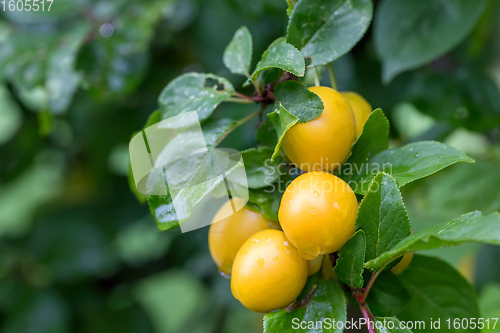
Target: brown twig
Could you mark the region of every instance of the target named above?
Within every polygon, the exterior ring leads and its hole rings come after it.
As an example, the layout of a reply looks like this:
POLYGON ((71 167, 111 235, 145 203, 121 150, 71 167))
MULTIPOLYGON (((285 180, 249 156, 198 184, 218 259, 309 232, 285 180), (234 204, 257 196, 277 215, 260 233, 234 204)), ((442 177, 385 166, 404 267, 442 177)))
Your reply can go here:
POLYGON ((365 318, 367 327, 369 333, 376 333, 376 331, 374 327, 375 326, 371 324, 373 321, 372 317, 373 317, 366 303, 362 305, 361 304, 359 305, 364 318, 365 318))
POLYGON ((292 304, 286 307, 285 310, 289 313, 297 309, 307 306, 310 302, 313 296, 316 289, 317 289, 317 285, 313 285, 312 287, 306 296, 300 301, 292 304))
POLYGON ((338 252, 334 252, 329 254, 331 262, 332 262, 332 267, 335 267, 336 265, 336 263, 339 257, 338 252))
POLYGON ((217 147, 229 134, 237 128, 245 123, 254 117, 258 115, 261 110, 259 110, 250 114, 236 122, 234 126, 233 126, 227 131, 217 140, 213 146, 213 148, 217 147))

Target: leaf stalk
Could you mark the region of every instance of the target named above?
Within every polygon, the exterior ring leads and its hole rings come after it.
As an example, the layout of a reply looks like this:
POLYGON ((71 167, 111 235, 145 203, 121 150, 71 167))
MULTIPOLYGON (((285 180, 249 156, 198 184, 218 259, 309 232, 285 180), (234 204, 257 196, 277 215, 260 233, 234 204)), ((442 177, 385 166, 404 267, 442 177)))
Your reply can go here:
POLYGON ((328 65, 327 66, 330 79, 331 85, 333 89, 338 90, 337 87, 337 85, 335 77, 332 63, 328 63, 328 65))

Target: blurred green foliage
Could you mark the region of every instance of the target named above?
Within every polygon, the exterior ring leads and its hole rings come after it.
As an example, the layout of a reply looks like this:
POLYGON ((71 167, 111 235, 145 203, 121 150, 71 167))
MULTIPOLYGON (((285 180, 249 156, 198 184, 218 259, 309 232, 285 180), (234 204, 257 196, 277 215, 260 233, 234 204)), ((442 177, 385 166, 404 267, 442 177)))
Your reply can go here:
MULTIPOLYGON (((178 231, 158 232, 148 207, 140 204, 129 190, 126 177, 128 166, 127 145, 131 135, 145 124, 150 113, 157 109, 159 92, 176 76, 189 71, 208 72, 230 78, 235 87, 240 87, 245 78, 231 74, 223 65, 222 52, 236 30, 246 24, 253 36, 253 65, 272 41, 284 35, 288 18, 286 1, 200 0, 145 0, 140 2, 88 0, 56 1, 49 12, 2 12, 0 18, 0 332, 47 332, 256 332, 261 330, 262 316, 248 312, 230 294, 229 281, 220 277, 207 252, 207 228, 184 234, 178 231)), ((500 210, 500 38, 500 3, 491 0, 471 33, 450 51, 432 62, 398 75, 388 85, 382 82, 382 65, 377 53, 371 28, 352 51, 333 63, 339 89, 359 91, 374 107, 382 107, 391 122, 392 146, 424 139, 439 140, 468 152, 478 163, 455 165, 432 177, 411 183, 402 190, 410 218, 416 231, 475 209, 488 213, 500 210)), ((500 260, 499 248, 466 245, 432 251, 462 268, 472 279, 475 273, 478 288, 499 291, 500 273, 490 268, 500 260), (479 260, 463 261, 472 253, 479 253, 479 260)), ((230 134, 224 145, 244 150, 255 144, 256 120, 230 134)), ((253 110, 253 106, 223 104, 217 111, 217 117, 239 118, 253 110)), ((491 309, 495 300, 485 296, 481 304, 491 309)), ((330 85, 325 68, 321 74, 321 84, 330 85)), ((261 138, 265 138, 265 127, 260 127, 261 138)), ((374 13, 378 10, 379 1, 374 1, 374 13)))

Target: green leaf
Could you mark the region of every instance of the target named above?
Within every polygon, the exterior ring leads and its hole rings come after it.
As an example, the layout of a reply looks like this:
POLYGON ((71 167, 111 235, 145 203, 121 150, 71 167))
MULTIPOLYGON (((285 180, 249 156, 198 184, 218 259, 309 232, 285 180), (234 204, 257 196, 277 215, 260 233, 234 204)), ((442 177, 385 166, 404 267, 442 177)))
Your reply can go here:
POLYGON ((192 73, 188 73, 178 77, 169 83, 160 94, 158 102, 161 110, 163 119, 169 118, 185 112, 196 111, 200 121, 208 118, 220 103, 231 96, 234 92, 234 88, 230 82, 224 78, 212 74, 192 73))
POLYGON ((163 196, 147 196, 147 200, 150 210, 150 211, 154 218, 157 226, 160 231, 169 230, 174 228, 179 227, 179 223, 172 200, 171 195, 167 195, 163 196))
POLYGON ((496 245, 500 245, 500 213, 497 212, 484 216, 479 212, 470 212, 450 221, 441 223, 409 236, 398 243, 389 251, 382 254, 378 257, 365 263, 365 267, 375 270, 380 268, 408 252, 432 249, 445 246, 457 245, 466 242, 476 242, 496 245))
POLYGON ((361 163, 366 162, 368 158, 388 148, 389 140, 388 138, 389 134, 389 122, 383 113, 382 109, 378 108, 371 113, 364 126, 361 134, 352 149, 352 153, 349 160, 355 163, 361 163))
POLYGON ((249 70, 251 62, 252 52, 252 37, 247 27, 242 26, 234 34, 232 39, 226 48, 223 55, 223 61, 225 66, 229 69, 231 73, 245 75, 249 76, 249 70))
POLYGON ((286 132, 294 125, 300 120, 294 115, 289 112, 280 104, 279 108, 273 112, 267 115, 269 119, 272 123, 276 131, 278 137, 278 141, 276 145, 272 156, 273 161, 279 154, 281 143, 286 132))
POLYGON ((366 235, 366 260, 370 260, 391 249, 392 247, 411 233, 409 219, 401 195, 394 178, 387 174, 381 172, 374 178, 366 195, 361 202, 356 222, 356 228, 364 231, 366 235))
POLYGON ((280 79, 283 76, 284 72, 282 69, 278 68, 270 68, 268 69, 263 71, 259 73, 257 80, 261 87, 265 86, 269 84, 276 84, 280 79))
POLYGON ((282 195, 283 193, 276 190, 276 183, 271 185, 264 188, 256 189, 249 189, 249 202, 256 206, 255 210, 260 211, 263 216, 268 219, 274 221, 278 221, 278 212, 282 195))
MULTIPOLYGON (((406 307, 398 316, 401 320, 408 321, 424 321, 426 325, 425 329, 414 329, 413 332, 461 332, 466 330, 447 329, 446 319, 454 320, 456 318, 460 319, 465 318, 478 318, 479 314, 477 302, 477 297, 474 288, 454 268, 444 261, 431 257, 416 255, 413 259, 411 264, 407 270, 401 274, 400 278, 409 290, 411 298, 406 307), (434 329, 430 327, 430 322, 431 318, 435 320, 441 319, 441 325, 440 329, 434 329)), ((469 329, 470 332, 477 332, 478 330, 469 329)))
POLYGON ((250 78, 245 82, 243 86, 247 86, 253 81, 257 79, 257 77, 261 71, 272 68, 278 68, 300 77, 305 75, 305 63, 302 54, 293 46, 287 43, 284 37, 282 37, 275 40, 267 49, 263 54, 261 59, 257 64, 255 69, 250 78))
POLYGON ((395 149, 385 150, 375 155, 360 169, 353 168, 350 176, 349 183, 355 192, 359 194, 365 194, 370 183, 374 176, 380 171, 390 174, 395 178, 399 188, 413 181, 433 174, 457 162, 462 162, 473 163, 474 161, 464 153, 457 149, 438 142, 430 141, 423 141, 412 143, 395 149))
MULTIPOLYGON (((156 182, 158 183, 151 183, 151 186, 166 185, 167 195, 146 196, 152 214, 160 230, 168 230, 179 226, 179 223, 173 201, 163 175, 159 173, 156 182)), ((210 119, 205 122, 202 127, 203 133, 207 147, 213 146, 219 138, 232 128, 237 123, 234 120, 221 118, 222 119, 210 119)), ((207 178, 205 173, 211 171, 211 161, 205 155, 203 159, 194 159, 189 162, 190 166, 184 170, 179 172, 179 179, 190 179, 187 184, 196 184, 200 178, 203 181, 207 178), (194 173, 193 170, 199 170, 194 173)), ((211 192, 220 185, 220 180, 214 180, 203 187, 193 188, 195 190, 184 193, 179 193, 179 195, 183 195, 187 198, 181 201, 185 202, 185 206, 182 207, 184 211, 190 213, 199 202, 211 192)), ((187 131, 179 134, 175 139, 175 144, 183 149, 190 150, 189 145, 193 143, 190 139, 191 133, 187 131)))
POLYGON ((346 318, 346 303, 343 292, 340 287, 337 281, 333 279, 327 281, 318 279, 316 275, 310 278, 303 291, 307 293, 313 284, 318 285, 309 304, 305 307, 297 309, 289 313, 284 309, 275 312, 267 313, 264 317, 264 333, 276 333, 274 332, 289 333, 296 332, 301 333, 310 332, 333 333, 340 333, 344 330, 328 327, 328 323, 332 324, 332 320, 345 322, 346 318), (296 326, 303 321, 311 323, 304 329, 296 326), (316 322, 322 322, 322 329, 318 326, 312 327, 310 325, 315 325, 316 322))
POLYGON ((301 51, 304 57, 312 59, 310 66, 323 65, 329 63, 350 51, 353 46, 360 40, 366 31, 370 23, 372 16, 372 4, 371 0, 301 0, 296 4, 290 17, 286 38, 288 43, 292 44, 301 51))
MULTIPOLYGON (((500 314, 500 284, 490 284, 483 289, 480 296, 479 300, 479 304, 480 314, 482 318, 493 318, 498 317, 498 314, 500 314)), ((482 332, 493 332, 497 333, 500 332, 500 328, 497 323, 496 327, 494 329, 491 324, 489 328, 485 328, 482 332)))
POLYGON ((302 83, 295 81, 286 81, 276 86, 274 91, 276 103, 280 103, 286 110, 297 117, 301 123, 307 122, 318 118, 322 113, 324 109, 324 105, 319 96, 312 92, 302 83))
POLYGON ((388 148, 389 140, 389 122, 381 109, 375 109, 370 115, 364 126, 363 131, 352 148, 350 156, 345 164, 340 169, 339 176, 349 183, 352 177, 358 170, 362 170, 364 166, 369 160, 372 157, 378 153, 388 148))
POLYGON ((377 333, 412 333, 412 331, 406 328, 400 328, 400 322, 397 318, 391 317, 377 317, 377 322, 379 322, 381 326, 375 325, 375 329, 377 333))
POLYGON ((404 71, 415 68, 432 61, 445 53, 454 47, 467 36, 474 26, 487 6, 488 1, 450 0, 425 1, 413 0, 404 2, 397 0, 384 0, 379 4, 374 21, 374 40, 376 49, 383 63, 383 81, 388 82, 398 74, 404 71))
POLYGON ((276 146, 276 145, 278 141, 277 134, 273 124, 270 119, 266 118, 265 118, 263 122, 260 123, 256 133, 256 138, 262 145, 272 147, 276 146))
POLYGON ((363 288, 363 277, 365 257, 365 249, 366 245, 365 234, 362 230, 358 230, 346 243, 340 250, 339 255, 335 268, 335 272, 339 280, 352 287, 359 288, 363 288))
POLYGON ((213 119, 210 119, 203 123, 202 128, 203 134, 207 147, 211 147, 215 145, 220 138, 227 132, 233 128, 237 123, 235 120, 227 118, 217 118, 213 119))
POLYGON ((279 159, 271 161, 273 150, 268 147, 259 147, 257 148, 251 148, 241 152, 243 159, 247 176, 248 186, 249 188, 254 189, 261 188, 272 184, 280 177, 278 168, 280 163, 279 159))
POLYGON ((278 212, 283 194, 285 190, 292 180, 293 180, 294 176, 291 172, 282 172, 281 176, 272 184, 263 188, 255 189, 249 189, 249 202, 257 206, 257 210, 261 212, 264 217, 273 221, 278 221, 278 212))
POLYGON ((402 311, 410 300, 410 295, 407 289, 396 275, 389 271, 383 271, 378 277, 373 285, 367 298, 367 302, 372 313, 376 316, 391 316, 396 315, 402 311))

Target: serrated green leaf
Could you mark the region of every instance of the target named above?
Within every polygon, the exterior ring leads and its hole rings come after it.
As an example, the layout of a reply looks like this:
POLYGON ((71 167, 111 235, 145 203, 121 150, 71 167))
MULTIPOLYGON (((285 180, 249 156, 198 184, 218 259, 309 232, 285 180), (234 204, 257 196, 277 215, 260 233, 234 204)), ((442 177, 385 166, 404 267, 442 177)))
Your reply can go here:
POLYGON ((363 230, 358 230, 346 243, 339 251, 339 258, 337 261, 335 268, 335 272, 339 280, 352 287, 359 288, 363 288, 363 277, 365 257, 365 252, 366 242, 363 230))
POLYGON ((478 318, 479 314, 477 302, 477 297, 474 288, 454 268, 444 261, 433 257, 415 255, 409 268, 400 275, 400 278, 409 290, 411 298, 406 307, 398 316, 401 320, 408 321, 425 321, 425 328, 413 329, 414 332, 477 332, 477 329, 462 330, 448 329, 446 321, 448 319, 454 320, 456 318, 460 319, 465 318, 478 318), (431 317, 434 321, 440 319, 441 325, 440 329, 434 329, 430 327, 430 323, 431 317))
POLYGON ((413 143, 394 149, 385 150, 375 155, 360 169, 353 167, 348 182, 355 192, 359 194, 365 194, 374 176, 380 171, 390 174, 395 178, 399 188, 413 181, 433 174, 455 163, 460 162, 473 163, 474 161, 463 152, 453 147, 434 141, 422 141, 413 143))
POLYGON ((374 21, 374 40, 376 49, 383 63, 383 81, 388 82, 398 74, 404 71, 418 67, 435 59, 454 47, 469 34, 488 4, 488 1, 451 0, 425 1, 413 0, 404 2, 397 0, 383 0, 379 6, 374 21))
POLYGON ((258 83, 262 86, 265 86, 269 84, 276 84, 283 75, 284 73, 282 69, 278 68, 270 68, 268 69, 260 72, 257 79, 258 83))
POLYGON ((377 257, 392 248, 392 247, 411 233, 409 220, 406 209, 403 202, 402 197, 395 180, 392 176, 384 173, 379 173, 373 180, 367 193, 360 205, 356 222, 356 229, 365 231, 366 239, 366 253, 365 257, 367 261, 377 257))
POLYGON ((486 154, 473 164, 465 164, 457 165, 425 182, 421 182, 419 187, 410 193, 408 193, 410 198, 418 198, 420 207, 425 207, 426 215, 435 216, 443 216, 442 220, 458 216, 470 211, 477 210, 485 212, 492 212, 497 210, 500 205, 500 196, 496 195, 500 186, 500 174, 497 169, 500 164, 500 154, 492 153, 494 154, 486 154))
POLYGON ((383 113, 382 109, 378 108, 371 113, 364 126, 361 134, 352 149, 352 153, 349 159, 350 160, 355 163, 360 163, 364 162, 372 156, 388 148, 389 140, 388 141, 389 131, 389 122, 383 113))
POLYGON ((243 86, 248 86, 252 81, 256 80, 261 71, 271 68, 278 68, 300 77, 305 75, 305 64, 304 59, 300 51, 290 44, 286 42, 284 36, 275 40, 266 50, 263 54, 261 59, 257 64, 255 69, 250 78, 245 82, 243 86))
POLYGON ((264 333, 273 333, 277 332, 284 333, 289 333, 296 332, 303 333, 310 332, 333 333, 341 333, 343 329, 334 329, 334 327, 328 327, 328 322, 324 319, 334 320, 337 322, 345 322, 346 318, 346 302, 342 291, 338 283, 334 278, 327 281, 316 278, 312 282, 310 278, 304 289, 305 293, 309 291, 312 285, 316 283, 317 287, 309 304, 305 307, 297 309, 289 313, 284 309, 275 312, 267 313, 264 317, 264 333), (295 328, 294 322, 300 323, 303 321, 307 324, 326 321, 322 323, 322 328, 317 327, 295 328))
POLYGON ((392 316, 396 315, 402 311, 410 300, 410 295, 407 289, 396 275, 389 271, 383 271, 378 277, 373 285, 367 298, 367 302, 373 315, 378 316, 392 316))
POLYGON ((463 215, 453 220, 441 223, 409 236, 398 243, 391 250, 384 253, 374 259, 367 262, 364 267, 375 270, 380 268, 408 252, 438 248, 438 247, 456 245, 466 242, 476 242, 496 245, 500 245, 500 213, 497 212, 484 216, 479 212, 473 212, 463 215))
POLYGON ((346 163, 340 168, 339 176, 347 182, 351 181, 352 176, 358 173, 357 171, 363 169, 364 165, 368 163, 369 159, 384 150, 388 149, 389 139, 389 122, 381 109, 375 109, 370 115, 364 126, 363 131, 352 148, 351 150, 351 154, 346 163))
POLYGON ((278 159, 271 161, 271 157, 274 150, 269 147, 260 147, 256 148, 251 148, 241 152, 243 159, 247 176, 248 187, 252 189, 261 188, 270 185, 276 181, 280 176, 278 168, 280 163, 278 159))
MULTIPOLYGON (((211 182, 204 182, 207 177, 203 174, 210 172, 212 163, 205 154, 201 159, 194 158, 189 161, 190 167, 183 170, 186 174, 179 171, 179 179, 190 179, 188 184, 192 184, 197 183, 197 179, 202 179, 205 186, 201 187, 189 186, 184 186, 188 189, 191 188, 187 193, 179 193, 187 198, 178 202, 185 202, 185 207, 180 207, 187 212, 191 212, 197 204, 207 195, 217 188, 222 180, 215 180, 211 182), (193 170, 199 170, 194 173, 193 170)), ((155 181, 166 187, 167 195, 146 196, 152 214, 160 230, 168 230, 179 226, 179 223, 176 212, 176 208, 173 203, 164 175, 159 174, 155 181)), ((219 119, 210 119, 203 124, 202 128, 204 137, 207 147, 211 147, 216 143, 218 139, 233 127, 237 122, 230 119, 221 118, 219 119)), ((183 149, 188 150, 192 141, 189 139, 192 135, 188 130, 179 134, 175 139, 175 144, 183 149)), ((155 183, 150 186, 156 186, 155 183)))
POLYGON ((287 42, 298 48, 302 53, 304 57, 312 59, 310 66, 315 66, 327 64, 338 58, 351 50, 351 49, 362 37, 366 31, 371 21, 372 15, 372 4, 371 0, 301 0, 295 6, 290 17, 289 24, 287 30, 287 42))
POLYGON ((247 27, 242 26, 234 34, 232 39, 226 48, 223 55, 223 61, 225 66, 229 69, 231 73, 245 75, 249 76, 249 70, 251 62, 252 52, 252 37, 247 27))
POLYGON ((318 118, 322 113, 324 109, 324 105, 319 96, 312 92, 302 83, 295 81, 285 81, 282 83, 277 85, 274 91, 276 103, 280 103, 286 110, 297 117, 301 123, 307 122, 318 118))
POLYGON ((206 146, 210 148, 215 145, 220 138, 227 132, 233 128, 237 123, 235 120, 227 118, 212 118, 203 123, 202 127, 203 135, 205 139, 206 146))
POLYGON ((377 333, 412 333, 412 331, 406 328, 400 328, 401 326, 400 322, 397 318, 391 317, 376 317, 378 323, 379 321, 380 325, 375 325, 375 329, 377 333))
POLYGON ((226 79, 212 74, 192 73, 188 73, 178 77, 170 82, 164 89, 160 95, 158 101, 162 114, 163 120, 185 112, 196 111, 200 121, 208 118, 219 104, 234 93, 234 89, 231 83, 226 79))
POLYGON ((300 120, 294 115, 289 112, 280 104, 278 109, 271 113, 267 115, 269 119, 272 123, 277 133, 278 141, 276 145, 273 153, 272 157, 273 161, 279 154, 281 143, 286 132, 294 125, 300 120))
POLYGON ((171 195, 167 195, 163 196, 147 196, 147 200, 150 210, 150 211, 154 218, 157 226, 160 231, 170 230, 174 228, 179 227, 179 223, 172 200, 171 195))

